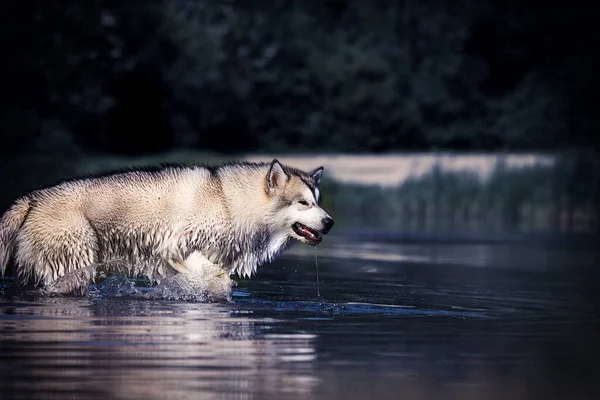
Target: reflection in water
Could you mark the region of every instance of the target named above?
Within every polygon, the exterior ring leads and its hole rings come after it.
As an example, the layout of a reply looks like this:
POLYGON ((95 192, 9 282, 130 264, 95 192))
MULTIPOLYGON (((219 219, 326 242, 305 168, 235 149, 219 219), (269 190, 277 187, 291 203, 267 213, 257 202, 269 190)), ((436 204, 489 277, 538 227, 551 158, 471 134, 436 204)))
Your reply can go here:
POLYGON ((152 298, 141 289, 122 295, 122 290, 93 290, 87 298, 50 297, 28 294, 13 298, 0 297, 0 398, 114 398, 118 399, 209 398, 425 399, 432 398, 457 399, 592 399, 598 379, 596 333, 598 329, 597 297, 599 282, 595 269, 585 269, 598 255, 598 250, 578 250, 518 245, 435 245, 399 243, 352 242, 333 237, 318 250, 322 298, 317 297, 313 248, 298 245, 286 256, 261 270, 255 279, 240 281, 231 303, 210 304, 152 298))
POLYGON ((161 304, 145 301, 74 301, 70 299, 46 299, 41 302, 25 304, 4 304, 0 312, 3 317, 0 321, 2 365, 1 394, 12 391, 46 393, 82 392, 106 398, 163 398, 165 393, 178 398, 197 398, 197 391, 220 392, 259 392, 273 388, 284 393, 301 394, 311 391, 317 381, 311 371, 312 362, 315 358, 314 335, 302 333, 268 334, 275 319, 264 318, 258 321, 248 315, 230 310, 226 305, 175 303, 161 304), (258 332, 265 333, 257 340, 258 332), (277 368, 282 362, 286 368, 277 368))
MULTIPOLYGON (((505 268, 530 270, 531 269, 544 270, 594 264, 599 257, 598 250, 593 247, 589 248, 577 249, 575 257, 572 248, 566 246, 546 245, 538 243, 500 243, 496 244, 476 243, 397 243, 392 241, 388 242, 368 242, 358 243, 347 238, 332 237, 320 245, 322 255, 339 259, 356 259, 376 261, 421 263, 428 264, 454 264, 464 266, 505 268)), ((291 249, 289 253, 299 256, 309 256, 315 251, 305 246, 296 246, 291 249)))

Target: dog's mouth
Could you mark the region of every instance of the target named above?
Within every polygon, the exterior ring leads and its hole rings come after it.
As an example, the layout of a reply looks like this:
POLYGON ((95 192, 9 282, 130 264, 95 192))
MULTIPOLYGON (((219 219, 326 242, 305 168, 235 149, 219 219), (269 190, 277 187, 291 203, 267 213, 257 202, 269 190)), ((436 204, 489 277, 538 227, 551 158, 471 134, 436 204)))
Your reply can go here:
POLYGON ((292 228, 296 234, 304 239, 309 244, 315 245, 321 243, 322 239, 321 233, 298 222, 297 222, 292 225, 292 228))

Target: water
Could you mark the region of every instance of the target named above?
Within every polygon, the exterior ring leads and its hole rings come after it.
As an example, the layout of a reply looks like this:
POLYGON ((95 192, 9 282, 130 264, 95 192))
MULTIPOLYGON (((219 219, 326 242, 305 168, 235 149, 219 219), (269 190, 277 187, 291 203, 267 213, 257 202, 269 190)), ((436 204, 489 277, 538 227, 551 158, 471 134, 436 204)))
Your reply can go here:
POLYGON ((204 303, 146 297, 150 289, 114 279, 94 288, 86 298, 50 297, 30 293, 15 297, 0 296, 0 398, 197 399, 227 398, 320 399, 548 399, 552 398, 597 399, 600 378, 596 340, 599 324, 596 292, 600 284, 594 267, 599 253, 596 249, 573 249, 537 244, 476 245, 376 242, 359 237, 353 239, 328 237, 319 248, 320 298, 317 294, 314 249, 298 244, 286 256, 263 268, 254 279, 238 283, 231 303, 204 303))

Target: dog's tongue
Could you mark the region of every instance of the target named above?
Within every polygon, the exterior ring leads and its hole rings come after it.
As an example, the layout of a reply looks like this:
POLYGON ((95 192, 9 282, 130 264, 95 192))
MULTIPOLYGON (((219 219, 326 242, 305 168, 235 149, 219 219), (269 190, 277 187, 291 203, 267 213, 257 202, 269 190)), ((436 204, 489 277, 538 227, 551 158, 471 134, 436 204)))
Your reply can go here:
POLYGON ((317 237, 309 230, 306 227, 302 226, 300 228, 305 235, 306 236, 310 238, 310 239, 317 240, 317 237))

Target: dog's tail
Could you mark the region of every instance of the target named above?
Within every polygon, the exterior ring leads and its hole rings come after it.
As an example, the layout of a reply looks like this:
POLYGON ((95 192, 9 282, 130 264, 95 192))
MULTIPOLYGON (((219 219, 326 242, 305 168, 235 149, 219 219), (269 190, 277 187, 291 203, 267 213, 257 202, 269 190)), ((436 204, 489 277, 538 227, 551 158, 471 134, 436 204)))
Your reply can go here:
POLYGON ((14 241, 18 232, 25 220, 31 207, 31 200, 27 197, 22 197, 15 202, 0 218, 0 275, 4 276, 7 265, 12 257, 14 241))

